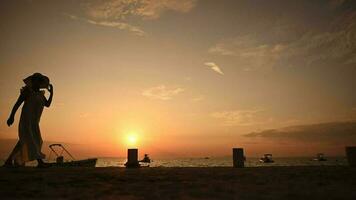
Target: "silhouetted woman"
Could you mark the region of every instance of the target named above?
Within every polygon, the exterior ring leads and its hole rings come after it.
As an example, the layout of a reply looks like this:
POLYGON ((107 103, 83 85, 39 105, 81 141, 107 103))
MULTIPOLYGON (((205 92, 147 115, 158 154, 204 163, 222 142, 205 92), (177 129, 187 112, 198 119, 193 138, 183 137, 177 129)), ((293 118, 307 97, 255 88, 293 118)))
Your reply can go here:
POLYGON ((8 158, 5 163, 5 166, 9 167, 14 166, 24 166, 27 161, 37 160, 38 164, 38 167, 44 167, 49 166, 41 160, 46 156, 41 152, 42 142, 40 129, 39 124, 41 116, 44 106, 48 107, 51 105, 53 94, 53 86, 49 82, 49 78, 39 73, 36 73, 24 79, 26 85, 22 88, 19 96, 14 106, 7 122, 8 126, 12 125, 14 121, 15 114, 21 104, 24 102, 22 109, 18 130, 19 136, 19 140, 8 158), (48 101, 44 95, 44 91, 39 90, 42 88, 46 88, 50 94, 48 101))

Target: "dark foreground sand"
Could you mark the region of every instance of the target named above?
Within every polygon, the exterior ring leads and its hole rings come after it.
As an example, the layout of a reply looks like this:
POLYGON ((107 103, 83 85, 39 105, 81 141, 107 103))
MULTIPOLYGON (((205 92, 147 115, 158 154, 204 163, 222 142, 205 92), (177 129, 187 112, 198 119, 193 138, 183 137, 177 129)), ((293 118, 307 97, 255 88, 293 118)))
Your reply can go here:
POLYGON ((264 167, 239 169, 229 168, 148 168, 135 169, 115 168, 97 168, 93 169, 83 168, 60 168, 38 169, 34 168, 12 169, 0 168, 0 199, 19 199, 23 198, 48 199, 305 199, 350 199, 356 200, 356 168, 331 166, 325 167, 264 167))

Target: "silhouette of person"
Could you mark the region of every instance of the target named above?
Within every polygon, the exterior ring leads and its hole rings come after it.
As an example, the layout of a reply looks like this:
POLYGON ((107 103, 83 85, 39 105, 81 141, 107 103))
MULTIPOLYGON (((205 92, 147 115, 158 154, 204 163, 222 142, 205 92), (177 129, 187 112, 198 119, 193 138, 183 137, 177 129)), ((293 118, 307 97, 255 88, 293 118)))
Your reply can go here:
POLYGON ((51 104, 53 96, 53 86, 49 82, 49 78, 39 73, 35 73, 23 80, 26 85, 21 89, 20 94, 15 104, 7 121, 7 126, 12 126, 16 112, 22 103, 24 102, 21 113, 18 130, 19 140, 6 161, 4 165, 5 167, 24 166, 27 161, 37 160, 38 164, 37 167, 45 167, 50 166, 42 160, 46 157, 41 151, 43 141, 42 140, 39 124, 41 116, 44 106, 49 107, 51 104), (39 90, 43 88, 48 90, 50 94, 48 100, 44 95, 45 91, 39 90))

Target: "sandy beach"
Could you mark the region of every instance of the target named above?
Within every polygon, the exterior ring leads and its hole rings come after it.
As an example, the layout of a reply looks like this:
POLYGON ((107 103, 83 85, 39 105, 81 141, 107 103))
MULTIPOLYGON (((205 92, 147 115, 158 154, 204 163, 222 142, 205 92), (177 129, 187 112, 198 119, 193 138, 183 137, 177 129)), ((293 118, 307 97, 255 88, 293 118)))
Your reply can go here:
POLYGON ((319 167, 260 167, 237 169, 225 167, 207 168, 146 168, 136 169, 114 168, 50 168, 46 169, 28 168, 8 169, 0 168, 0 199, 120 199, 351 199, 356 199, 356 168, 337 166, 321 166, 319 167))

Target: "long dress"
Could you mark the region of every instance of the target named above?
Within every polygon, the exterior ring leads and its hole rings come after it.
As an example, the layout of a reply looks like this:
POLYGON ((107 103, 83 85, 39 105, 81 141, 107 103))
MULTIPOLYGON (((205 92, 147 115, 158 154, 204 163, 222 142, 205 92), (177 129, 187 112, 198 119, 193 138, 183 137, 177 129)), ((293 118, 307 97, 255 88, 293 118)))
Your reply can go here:
POLYGON ((24 165, 25 162, 45 158, 45 154, 42 153, 41 150, 43 142, 41 135, 39 124, 41 116, 46 100, 44 95, 44 91, 34 91, 28 87, 24 87, 21 92, 25 97, 24 105, 23 105, 20 119, 18 131, 19 135, 19 140, 15 148, 18 148, 14 156, 14 159, 17 164, 24 165))

